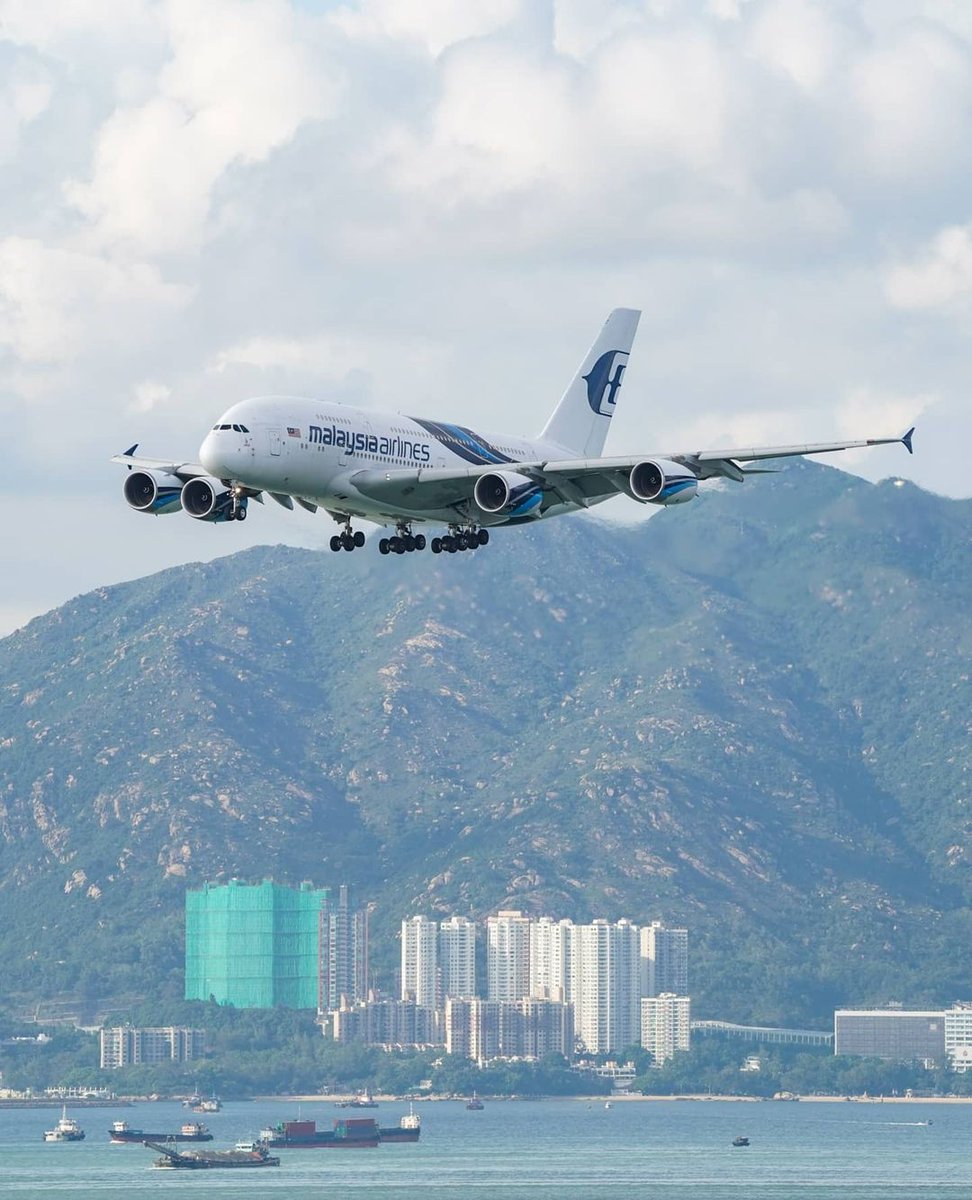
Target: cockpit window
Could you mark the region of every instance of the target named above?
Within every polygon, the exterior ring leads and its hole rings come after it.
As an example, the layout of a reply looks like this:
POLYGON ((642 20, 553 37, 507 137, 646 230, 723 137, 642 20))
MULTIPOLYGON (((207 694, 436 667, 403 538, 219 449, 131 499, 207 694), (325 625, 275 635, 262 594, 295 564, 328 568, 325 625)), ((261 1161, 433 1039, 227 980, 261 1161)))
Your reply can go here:
POLYGON ((250 432, 248 428, 240 424, 239 429, 240 431, 247 434, 250 432))

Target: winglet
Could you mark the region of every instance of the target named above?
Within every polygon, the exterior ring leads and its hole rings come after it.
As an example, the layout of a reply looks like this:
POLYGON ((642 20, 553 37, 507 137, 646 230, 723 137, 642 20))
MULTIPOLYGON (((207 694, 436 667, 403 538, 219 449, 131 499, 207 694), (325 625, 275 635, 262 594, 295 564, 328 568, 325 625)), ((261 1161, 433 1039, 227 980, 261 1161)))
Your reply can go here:
POLYGON ((138 442, 126 450, 121 457, 129 457, 134 455, 138 447, 138 442))
POLYGON ((912 439, 915 431, 915 427, 911 427, 900 439, 902 443, 906 448, 910 454, 913 454, 912 439))

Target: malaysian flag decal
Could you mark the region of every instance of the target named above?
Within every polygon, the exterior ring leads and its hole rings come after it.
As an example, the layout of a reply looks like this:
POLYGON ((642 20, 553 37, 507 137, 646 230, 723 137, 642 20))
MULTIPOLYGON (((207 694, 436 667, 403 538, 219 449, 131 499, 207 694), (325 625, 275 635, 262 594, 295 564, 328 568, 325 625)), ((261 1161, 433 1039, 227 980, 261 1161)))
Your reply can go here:
POLYGON ((300 429, 295 427, 288 427, 287 430, 288 436, 299 439, 301 435, 300 429))

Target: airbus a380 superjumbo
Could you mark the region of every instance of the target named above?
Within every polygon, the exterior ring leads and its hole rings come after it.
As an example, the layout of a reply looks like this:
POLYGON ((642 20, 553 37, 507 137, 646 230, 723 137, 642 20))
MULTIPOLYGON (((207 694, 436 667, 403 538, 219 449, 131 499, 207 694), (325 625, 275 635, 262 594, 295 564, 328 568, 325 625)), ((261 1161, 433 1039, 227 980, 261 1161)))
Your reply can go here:
POLYGON ((231 407, 210 430, 199 449, 199 464, 136 457, 137 446, 111 460, 129 467, 123 490, 130 507, 152 515, 183 511, 200 521, 221 522, 246 518, 248 501, 268 495, 286 508, 323 509, 344 527, 330 541, 332 551, 364 546, 364 532, 352 528, 355 518, 396 529, 395 535, 378 541, 381 554, 423 550, 427 540, 415 524, 446 525, 448 533, 430 539, 433 553, 470 550, 486 544, 492 527, 519 524, 590 507, 621 493, 643 503, 666 506, 684 503, 696 496, 700 480, 720 477, 738 481, 766 469, 744 465, 765 460, 901 442, 911 453, 913 428, 902 436, 810 445, 689 450, 659 455, 601 456, 640 316, 637 310, 614 309, 537 440, 504 435, 483 435, 467 427, 439 421, 367 411, 332 402, 272 397, 248 399, 231 407))

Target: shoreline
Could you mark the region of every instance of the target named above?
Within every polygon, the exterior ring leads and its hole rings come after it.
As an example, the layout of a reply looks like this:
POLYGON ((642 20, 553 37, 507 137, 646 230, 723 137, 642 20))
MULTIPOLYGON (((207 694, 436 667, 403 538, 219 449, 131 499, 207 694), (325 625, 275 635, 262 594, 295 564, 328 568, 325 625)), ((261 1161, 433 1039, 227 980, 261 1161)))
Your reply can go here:
MULTIPOLYGON (((972 1104, 972 1096, 859 1096, 810 1094, 795 1096, 791 1099, 774 1100, 768 1097, 714 1094, 618 1094, 526 1097, 518 1096, 481 1096, 485 1103, 530 1103, 540 1100, 570 1103, 603 1104, 608 1101, 612 1104, 671 1102, 709 1103, 714 1102, 785 1104, 789 1103, 888 1104, 896 1105, 921 1104, 972 1104)), ((249 1098, 253 1102, 308 1103, 330 1104, 336 1107, 354 1098, 354 1093, 344 1094, 327 1094, 262 1095, 249 1098)), ((468 1097, 439 1095, 417 1097, 374 1094, 376 1103, 398 1104, 463 1103, 468 1097)))

